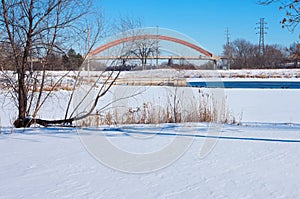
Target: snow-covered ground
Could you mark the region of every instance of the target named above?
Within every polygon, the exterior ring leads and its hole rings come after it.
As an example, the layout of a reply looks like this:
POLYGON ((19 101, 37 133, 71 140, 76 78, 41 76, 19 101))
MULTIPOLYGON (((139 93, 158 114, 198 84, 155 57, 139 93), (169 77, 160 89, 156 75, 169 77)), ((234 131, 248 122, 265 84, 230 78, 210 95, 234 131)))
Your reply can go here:
MULTIPOLYGON (((224 125, 219 138, 205 138, 209 133, 209 124, 190 124, 188 125, 132 126, 125 126, 112 129, 107 128, 95 129, 59 129, 55 128, 45 129, 32 129, 22 130, 2 129, 0 136, 0 183, 0 198, 120 198, 298 198, 300 193, 299 161, 300 145, 300 125, 293 126, 262 124, 252 124, 248 126, 240 126, 224 125), (88 136, 101 136, 115 147, 131 153, 147 157, 150 153, 161 152, 160 159, 146 159, 138 164, 160 163, 168 159, 170 154, 162 153, 163 149, 169 148, 177 140, 184 141, 189 138, 190 145, 182 149, 183 155, 176 158, 170 164, 158 165, 162 168, 155 171, 147 170, 141 174, 119 171, 112 166, 105 164, 105 160, 92 153, 93 149, 86 145, 84 136, 88 131, 88 136), (216 145, 201 160, 200 153, 207 141, 216 141, 216 145), (192 138, 187 136, 192 134, 192 138), (151 134, 155 132, 159 134, 151 134), (173 134, 181 134, 177 136, 173 134)), ((99 149, 103 149, 113 159, 115 154, 110 154, 99 142, 99 149)), ((128 169, 134 169, 134 165, 128 169)))
MULTIPOLYGON (((299 160, 300 148, 300 93, 298 89, 215 89, 193 88, 115 86, 100 102, 102 106, 125 95, 140 94, 113 104, 119 110, 128 110, 127 104, 132 108, 138 108, 149 102, 154 107, 164 107, 174 99, 175 92, 183 107, 193 105, 193 101, 198 100, 197 96, 214 95, 211 103, 226 110, 227 114, 241 125, 223 125, 211 123, 194 123, 147 125, 124 125, 104 126, 96 128, 41 128, 15 129, 10 127, 17 113, 13 102, 5 97, 6 91, 0 91, 0 118, 1 122, 0 129, 0 199, 13 198, 298 198, 300 194, 299 160)), ((59 115, 63 117, 69 91, 59 91, 45 105, 38 116, 43 118, 54 119, 59 115)), ((270 77, 298 79, 299 70, 273 71, 247 71, 234 71, 235 76, 226 71, 221 76, 227 78, 234 77, 260 78, 270 77)), ((189 78, 202 76, 207 78, 211 73, 203 75, 204 71, 181 71, 160 70, 139 73, 138 77, 149 76, 165 77, 178 76, 189 78)), ((134 73, 129 72, 122 75, 122 78, 136 77, 134 73)))
POLYGON ((298 89, 234 89, 225 89, 225 95, 227 98, 228 108, 232 115, 234 115, 237 120, 243 122, 256 122, 279 123, 300 123, 300 104, 297 102, 300 98, 300 93, 298 89))

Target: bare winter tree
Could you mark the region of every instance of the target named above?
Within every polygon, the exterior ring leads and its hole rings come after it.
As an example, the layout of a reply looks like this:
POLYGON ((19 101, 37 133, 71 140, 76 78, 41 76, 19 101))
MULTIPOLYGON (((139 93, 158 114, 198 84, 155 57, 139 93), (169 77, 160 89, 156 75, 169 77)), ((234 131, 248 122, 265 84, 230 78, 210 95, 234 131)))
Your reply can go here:
MULTIPOLYGON (((49 121, 40 119, 36 119, 37 114, 51 93, 59 82, 59 80, 53 83, 51 88, 45 93, 46 77, 46 69, 55 53, 67 54, 66 50, 76 42, 80 43, 87 40, 82 36, 86 26, 86 18, 91 12, 92 2, 89 0, 9 0, 11 1, 1 0, 0 11, 0 31, 4 33, 0 35, 0 42, 8 50, 12 64, 16 74, 16 78, 2 69, 2 75, 9 83, 12 98, 15 99, 16 105, 18 109, 18 117, 14 123, 15 127, 27 127, 36 122, 45 126, 56 123, 69 123, 74 120, 83 118, 85 115, 71 117, 53 121, 49 121), (39 60, 42 65, 42 70, 36 73, 32 70, 32 59, 39 60), (33 88, 38 86, 38 90, 33 88)), ((99 37, 101 29, 101 21, 95 20, 97 26, 92 44, 99 37)), ((95 103, 108 91, 103 89, 95 98, 95 103)), ((89 51, 94 45, 89 45, 89 51)), ((64 74, 60 80, 63 78, 68 74, 64 74)))
POLYGON ((288 56, 285 50, 282 46, 278 45, 274 44, 276 45, 266 45, 265 50, 265 54, 263 55, 269 59, 267 59, 264 60, 264 66, 268 68, 277 68, 283 65, 286 60, 286 59, 288 56))
MULTIPOLYGON (((146 37, 139 37, 139 38, 125 44, 124 49, 127 48, 127 52, 126 50, 124 51, 126 56, 134 56, 138 58, 141 62, 142 63, 142 67, 144 70, 146 65, 149 57, 152 56, 159 54, 159 51, 158 40, 152 39, 150 39, 145 36, 146 37)), ((123 38, 128 37, 135 37, 141 35, 147 35, 147 31, 146 33, 144 29, 140 29, 142 24, 140 20, 128 17, 121 17, 119 23, 118 27, 118 32, 122 32, 122 36, 123 38)))
POLYGON ((133 46, 133 50, 130 52, 135 56, 136 56, 141 60, 142 64, 142 67, 144 70, 147 63, 147 60, 149 56, 155 56, 158 51, 157 46, 157 41, 154 39, 150 39, 145 36, 144 38, 137 40, 134 41, 133 46))
POLYGON ((286 17, 283 18, 281 22, 283 28, 286 27, 290 30, 293 31, 299 23, 300 21, 300 1, 298 0, 260 0, 258 4, 267 5, 274 3, 278 3, 280 4, 279 8, 280 10, 284 10, 285 12, 286 17))
MULTIPOLYGON (((264 55, 259 54, 259 46, 251 43, 243 39, 237 39, 232 42, 230 46, 230 52, 232 53, 231 68, 235 69, 248 68, 274 68, 278 67, 283 64, 287 57, 285 53, 284 48, 278 45, 267 45, 265 51, 264 55), (265 59, 266 56, 269 59, 265 59)), ((224 54, 226 55, 228 48, 229 47, 224 46, 224 54)))
POLYGON ((288 51, 290 55, 289 59, 294 62, 294 67, 299 67, 300 53, 300 44, 296 43, 294 43, 286 50, 288 51))
POLYGON ((233 49, 233 45, 229 42, 224 45, 223 46, 223 54, 226 59, 223 60, 224 66, 225 64, 228 68, 229 69, 231 68, 232 58, 233 49))
POLYGON ((12 62, 10 49, 9 45, 5 43, 1 43, 0 46, 0 53, 1 51, 0 58, 0 66, 1 70, 7 69, 14 70, 12 62))
POLYGON ((257 50, 254 45, 247 41, 243 39, 238 39, 232 42, 232 55, 234 60, 231 67, 234 68, 238 69, 243 68, 250 68, 251 66, 254 67, 253 59, 250 58, 253 57, 258 53, 256 52, 257 50))

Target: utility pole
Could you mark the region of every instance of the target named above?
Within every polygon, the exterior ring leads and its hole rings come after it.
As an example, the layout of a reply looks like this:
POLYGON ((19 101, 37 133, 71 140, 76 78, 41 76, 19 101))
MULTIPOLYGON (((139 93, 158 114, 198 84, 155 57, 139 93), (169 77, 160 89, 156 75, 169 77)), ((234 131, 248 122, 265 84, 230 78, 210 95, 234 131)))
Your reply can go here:
POLYGON ((89 56, 90 48, 90 26, 88 26, 87 35, 88 33, 87 38, 87 54, 88 52, 87 59, 87 65, 88 75, 88 79, 90 76, 90 60, 89 56))
POLYGON ((229 45, 230 41, 230 36, 228 27, 225 31, 226 37, 226 45, 229 45))
POLYGON ((259 51, 261 55, 263 55, 265 50, 265 37, 264 39, 265 34, 266 34, 268 33, 264 30, 269 29, 266 26, 267 23, 264 20, 264 18, 260 18, 260 22, 256 24, 260 26, 255 29, 259 29, 259 32, 256 33, 259 34, 259 51))
POLYGON ((158 42, 159 27, 157 25, 156 30, 156 38, 157 36, 156 41, 156 48, 155 46, 156 50, 155 48, 156 54, 156 67, 158 70, 158 58, 159 54, 158 56, 159 52, 158 47, 159 49, 158 44, 159 40, 158 42))
POLYGON ((231 65, 231 51, 230 42, 230 38, 229 29, 227 28, 225 32, 226 34, 226 55, 225 55, 227 59, 227 66, 228 64, 227 68, 228 67, 227 69, 230 69, 231 65))

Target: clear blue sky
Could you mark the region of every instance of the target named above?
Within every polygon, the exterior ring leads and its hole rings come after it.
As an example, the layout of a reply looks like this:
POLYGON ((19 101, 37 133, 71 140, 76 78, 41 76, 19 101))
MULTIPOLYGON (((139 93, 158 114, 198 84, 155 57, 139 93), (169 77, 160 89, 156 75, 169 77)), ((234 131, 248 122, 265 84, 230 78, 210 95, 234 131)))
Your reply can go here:
POLYGON ((220 55, 223 49, 222 47, 226 41, 225 29, 228 27, 230 33, 231 41, 240 38, 242 38, 253 43, 258 43, 259 36, 254 28, 259 26, 255 23, 259 22, 260 18, 264 18, 267 23, 268 30, 265 36, 265 44, 278 44, 288 46, 294 42, 299 41, 300 25, 295 29, 293 34, 286 29, 282 29, 279 22, 284 16, 285 12, 278 9, 279 5, 262 6, 257 4, 257 0, 172 0, 97 0, 97 4, 102 7, 106 20, 113 20, 122 16, 126 16, 138 18, 142 21, 143 26, 148 27, 158 27, 173 29, 189 36, 201 44, 201 46, 215 54, 220 55))

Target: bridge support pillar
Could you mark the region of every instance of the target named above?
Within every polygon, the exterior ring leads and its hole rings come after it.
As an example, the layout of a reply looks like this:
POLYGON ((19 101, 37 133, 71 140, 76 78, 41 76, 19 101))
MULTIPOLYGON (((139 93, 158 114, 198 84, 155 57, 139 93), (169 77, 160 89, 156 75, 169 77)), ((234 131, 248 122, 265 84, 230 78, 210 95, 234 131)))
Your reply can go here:
POLYGON ((217 69, 218 64, 217 66, 217 60, 213 60, 214 70, 218 70, 217 69))
POLYGON ((171 59, 168 59, 168 66, 172 66, 173 64, 173 58, 169 58, 171 59))

